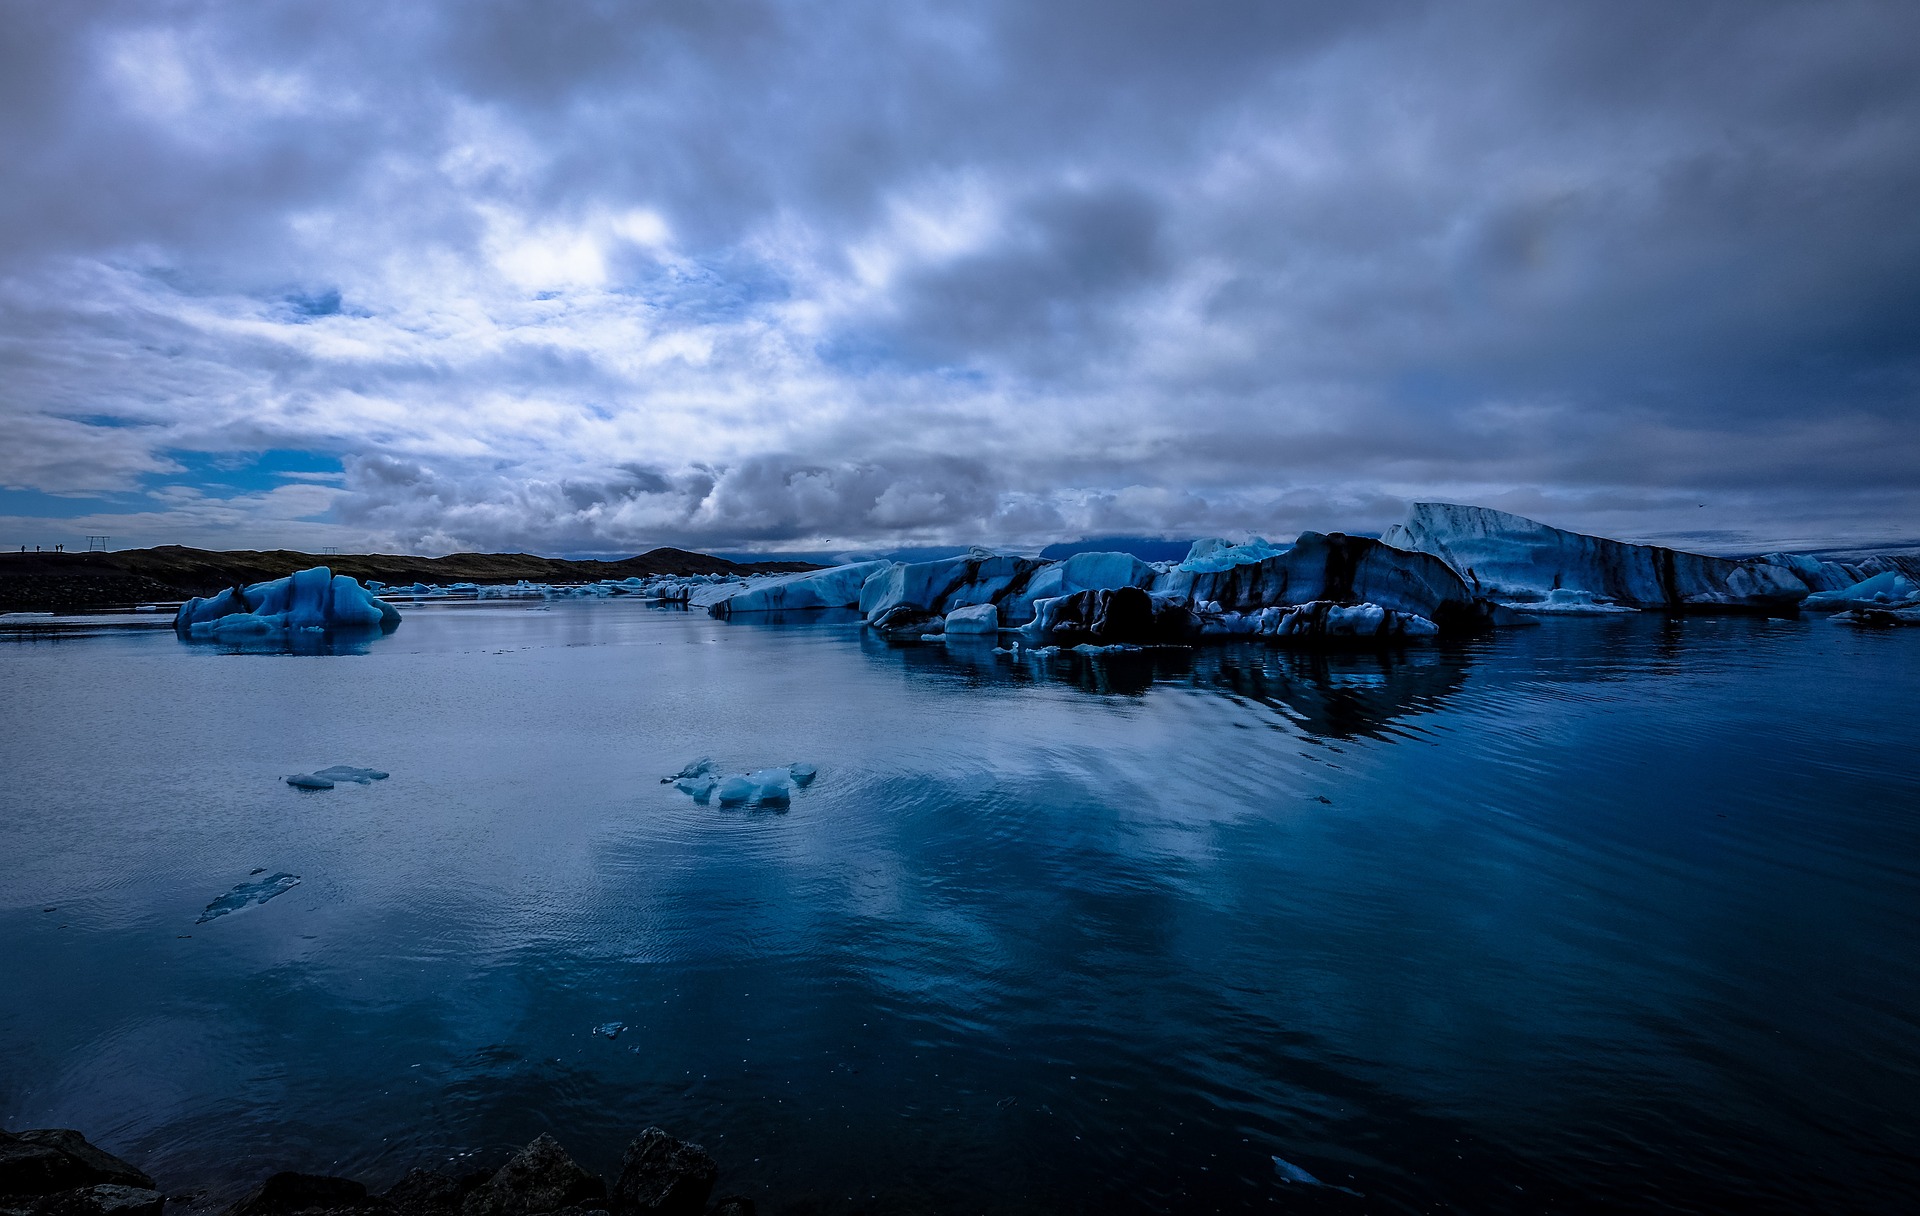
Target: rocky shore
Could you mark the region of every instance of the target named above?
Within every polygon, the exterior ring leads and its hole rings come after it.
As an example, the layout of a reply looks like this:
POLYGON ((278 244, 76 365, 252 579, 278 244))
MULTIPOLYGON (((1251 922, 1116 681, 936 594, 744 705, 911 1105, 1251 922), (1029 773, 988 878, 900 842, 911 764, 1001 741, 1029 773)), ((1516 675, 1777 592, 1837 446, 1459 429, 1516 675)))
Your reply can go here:
MULTIPOLYGON (((712 1200, 719 1165, 700 1147, 650 1127, 641 1132, 626 1149, 618 1176, 611 1184, 577 1164, 555 1138, 542 1134, 497 1168, 457 1176, 417 1167, 384 1192, 374 1193, 358 1180, 292 1172, 277 1172, 218 1216, 679 1216, 754 1216, 754 1202, 738 1195, 712 1200)), ((89 1143, 79 1132, 62 1128, 0 1133, 0 1216, 162 1216, 170 1198, 148 1174, 89 1143)))

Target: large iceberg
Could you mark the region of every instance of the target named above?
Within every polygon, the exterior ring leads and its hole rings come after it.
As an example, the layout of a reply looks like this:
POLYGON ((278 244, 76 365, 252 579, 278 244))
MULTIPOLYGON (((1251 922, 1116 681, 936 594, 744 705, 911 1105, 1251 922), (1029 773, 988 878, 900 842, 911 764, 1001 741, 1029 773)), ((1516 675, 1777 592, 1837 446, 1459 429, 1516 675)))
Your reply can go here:
POLYGON ((857 607, 861 601, 863 585, 871 578, 892 567, 888 561, 869 561, 763 579, 747 583, 729 585, 726 593, 707 602, 709 613, 724 618, 739 613, 857 607))
POLYGON ((1094 590, 1117 590, 1124 587, 1151 588, 1158 574, 1156 569, 1128 553, 1095 551, 1076 554, 1044 568, 1033 575, 1023 589, 1006 597, 1000 606, 1001 620, 1013 624, 1031 621, 1038 601, 1094 590))
POLYGON ((1055 563, 976 548, 963 557, 917 563, 895 563, 866 580, 859 596, 859 608, 868 621, 877 622, 897 607, 908 606, 942 618, 954 609, 988 603, 1001 604, 1003 624, 1017 624, 1027 618, 1009 613, 1027 604, 1024 598, 1032 580, 1055 563))
MULTIPOLYGON (((1527 518, 1487 508, 1441 503, 1414 503, 1405 523, 1388 528, 1381 541, 1399 549, 1435 555, 1470 583, 1474 593, 1505 601, 1544 601, 1558 589, 1585 591, 1605 601, 1641 608, 1792 608, 1812 590, 1797 567, 1760 558, 1740 559, 1714 557, 1654 546, 1627 543, 1561 530, 1527 518)), ((1830 572, 1809 570, 1823 579, 1830 572)))
POLYGON ((1020 630, 1031 642, 1046 642, 1060 646, 1133 644, 1183 644, 1193 642, 1201 633, 1199 622, 1187 605, 1170 597, 1155 598, 1139 587, 1122 587, 1114 590, 1094 589, 1042 600, 1035 604, 1035 617, 1020 630))
POLYGON ((213 596, 191 598, 176 612, 175 630, 196 638, 240 638, 303 630, 314 631, 392 629, 400 623, 400 613, 348 575, 334 575, 326 566, 303 570, 283 578, 225 590, 213 596))
POLYGON ((1292 547, 1275 555, 1214 570, 1192 571, 1177 567, 1156 581, 1155 594, 1176 597, 1211 611, 1245 613, 1265 607, 1302 605, 1320 600, 1349 605, 1365 603, 1430 620, 1445 630, 1477 626, 1489 621, 1489 611, 1447 563, 1431 555, 1394 548, 1370 538, 1303 531, 1292 547))

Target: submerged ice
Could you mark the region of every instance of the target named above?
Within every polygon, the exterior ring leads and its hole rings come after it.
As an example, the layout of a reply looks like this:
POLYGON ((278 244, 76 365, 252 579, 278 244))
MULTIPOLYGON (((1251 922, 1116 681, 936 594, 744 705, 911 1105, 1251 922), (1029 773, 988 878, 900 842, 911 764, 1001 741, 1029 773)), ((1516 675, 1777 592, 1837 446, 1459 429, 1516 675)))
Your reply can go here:
POLYGON ((230 891, 211 902, 195 923, 203 923, 264 903, 291 889, 302 881, 299 876, 286 873, 276 873, 268 877, 252 882, 238 884, 230 891))
POLYGON ((389 773, 380 770, 344 765, 335 765, 310 773, 294 774, 285 779, 286 783, 300 789, 313 790, 332 789, 339 781, 365 785, 372 782, 388 779, 389 773))

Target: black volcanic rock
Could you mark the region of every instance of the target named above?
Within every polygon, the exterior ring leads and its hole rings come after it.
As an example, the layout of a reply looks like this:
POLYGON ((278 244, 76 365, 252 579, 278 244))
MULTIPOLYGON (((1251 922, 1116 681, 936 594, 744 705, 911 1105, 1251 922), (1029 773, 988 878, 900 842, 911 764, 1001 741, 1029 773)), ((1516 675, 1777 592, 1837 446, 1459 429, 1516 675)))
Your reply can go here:
POLYGON ((580 1167, 551 1135, 542 1134, 506 1162, 485 1186, 465 1197, 462 1207, 465 1216, 536 1216, 576 1207, 595 1209, 603 1207, 606 1190, 603 1180, 580 1167))
POLYGON ((228 1208, 224 1216, 280 1216, 303 1211, 352 1209, 366 1206, 368 1197, 365 1185, 349 1179, 284 1171, 273 1175, 247 1196, 228 1208))
POLYGON ((39 1129, 14 1133, 0 1132, 0 1196, 40 1195, 105 1184, 152 1191, 155 1182, 144 1172, 90 1144, 79 1132, 68 1129, 39 1129))
POLYGON ((616 1211, 622 1216, 700 1216, 718 1176, 718 1165, 700 1146, 677 1140, 655 1126, 643 1130, 625 1152, 621 1174, 612 1193, 616 1211))
POLYGON ((157 1190, 113 1184, 100 1184, 56 1193, 41 1198, 32 1209, 32 1216, 160 1216, 166 1200, 157 1190))
POLYGON ((438 1171, 415 1168, 380 1196, 399 1216, 452 1216, 460 1211, 467 1194, 485 1184, 491 1175, 476 1176, 470 1183, 438 1171))

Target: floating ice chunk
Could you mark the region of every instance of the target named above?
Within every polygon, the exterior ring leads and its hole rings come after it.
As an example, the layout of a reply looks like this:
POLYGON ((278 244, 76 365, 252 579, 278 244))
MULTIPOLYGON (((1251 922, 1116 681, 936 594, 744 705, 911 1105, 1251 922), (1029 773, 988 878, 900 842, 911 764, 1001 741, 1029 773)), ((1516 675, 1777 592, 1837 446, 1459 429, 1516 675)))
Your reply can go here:
POLYGON ((389 773, 379 770, 343 765, 336 765, 325 769, 317 770, 312 776, 335 782, 345 781, 363 784, 388 779, 389 773))
POLYGON ((1842 589, 1811 594, 1802 603, 1803 608, 1826 611, 1857 607, 1875 607, 1920 605, 1920 585, 1897 571, 1888 570, 1842 589))
POLYGON ((238 884, 229 892, 219 897, 208 905, 196 923, 204 923, 241 910, 267 902, 300 883, 301 877, 285 873, 277 873, 256 882, 238 884))
POLYGON ((992 635, 997 633, 999 625, 999 608, 991 602, 957 609, 947 614, 944 620, 944 633, 950 635, 992 635))
POLYGON ((1637 610, 1623 605, 1601 602, 1592 592, 1568 588, 1556 588, 1549 592, 1545 600, 1534 602, 1516 602, 1505 605, 1516 611, 1537 615, 1597 616, 1604 615, 1634 614, 1637 610))
POLYGON ((1344 604, 1331 601, 1315 601, 1300 605, 1265 607, 1249 613, 1206 614, 1201 621, 1204 635, 1259 637, 1291 642, 1386 640, 1432 637, 1440 632, 1436 623, 1422 616, 1372 603, 1344 604))
POLYGON ((756 784, 745 775, 736 775, 721 780, 714 792, 720 805, 725 806, 736 806, 745 804, 754 798, 758 791, 756 784))
POLYGON ((785 766, 764 768, 745 774, 719 778, 711 772, 712 761, 703 759, 687 767, 700 769, 693 775, 673 779, 674 786, 704 804, 713 798, 722 806, 758 806, 778 809, 787 807, 792 799, 790 786, 805 787, 817 777, 817 766, 803 762, 794 762, 785 766))
POLYGON ((1858 606, 1848 611, 1837 614, 1834 619, 1842 623, 1869 628, 1881 628, 1903 626, 1920 626, 1920 606, 1901 609, 1881 607, 1858 606))
POLYGON ((338 781, 364 784, 387 779, 389 774, 383 771, 344 765, 337 765, 310 773, 295 774, 286 778, 286 783, 300 789, 313 790, 332 789, 338 781))
POLYGON ((713 773, 715 769, 715 763, 711 757, 701 757, 684 765, 680 771, 674 774, 674 778, 695 778, 713 773))
POLYGON ((624 1022, 612 1021, 592 1027, 592 1034, 610 1040, 616 1040, 628 1027, 624 1022))
POLYGON ((673 781, 674 787, 690 795, 696 802, 704 805, 708 803, 718 783, 716 779, 708 774, 690 777, 682 777, 673 781))
POLYGON ((756 806, 783 807, 789 804, 790 799, 789 784, 791 774, 788 768, 768 768, 751 772, 746 779, 754 785, 753 801, 756 806))

